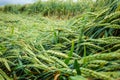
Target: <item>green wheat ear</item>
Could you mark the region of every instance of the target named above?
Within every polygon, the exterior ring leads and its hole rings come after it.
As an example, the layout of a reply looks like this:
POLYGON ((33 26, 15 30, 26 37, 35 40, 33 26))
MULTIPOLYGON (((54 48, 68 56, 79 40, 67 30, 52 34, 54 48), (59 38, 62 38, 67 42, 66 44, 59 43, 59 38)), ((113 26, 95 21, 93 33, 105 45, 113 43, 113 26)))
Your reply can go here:
POLYGON ((106 60, 110 61, 115 59, 118 60, 120 59, 120 53, 116 52, 112 52, 110 53, 106 53, 98 54, 90 55, 86 57, 84 57, 78 62, 82 63, 80 62, 84 63, 84 61, 87 62, 94 60, 106 60))
POLYGON ((113 71, 109 72, 99 72, 102 74, 107 75, 111 77, 115 78, 115 80, 119 80, 120 75, 120 71, 113 71))
POLYGON ((117 44, 113 46, 112 49, 119 49, 120 48, 120 44, 117 44))
POLYGON ((109 28, 120 29, 120 25, 114 24, 112 24, 105 27, 109 28))
POLYGON ((83 75, 84 73, 85 76, 92 77, 97 79, 108 80, 114 80, 114 79, 108 76, 104 75, 100 73, 89 69, 83 68, 81 67, 80 69, 83 75))
POLYGON ((109 8, 102 10, 102 12, 98 14, 97 15, 95 18, 94 22, 101 20, 101 17, 104 18, 103 16, 107 13, 105 12, 108 12, 109 8))
POLYGON ((50 58, 62 66, 66 68, 69 68, 62 60, 57 58, 58 57, 51 56, 50 58))
POLYGON ((0 79, 6 80, 4 79, 9 80, 14 80, 8 76, 4 71, 0 69, 0 79))
POLYGON ((108 23, 114 20, 119 18, 120 16, 120 11, 115 11, 117 12, 112 13, 104 18, 103 20, 104 24, 105 22, 108 23))
POLYGON ((51 59, 50 58, 48 55, 47 57, 41 54, 39 55, 35 56, 39 59, 44 61, 49 64, 49 63, 53 63, 55 62, 51 59))
POLYGON ((92 47, 96 49, 103 50, 105 49, 101 47, 89 42, 84 42, 86 43, 81 43, 81 45, 84 45, 88 47, 92 47))
POLYGON ((8 60, 4 58, 0 58, 0 62, 3 63, 4 63, 5 67, 9 70, 7 71, 11 71, 10 65, 8 63, 9 61, 8 60))
POLYGON ((65 54, 57 51, 51 50, 47 50, 49 51, 45 51, 48 53, 58 57, 64 58, 68 58, 68 55, 65 54))

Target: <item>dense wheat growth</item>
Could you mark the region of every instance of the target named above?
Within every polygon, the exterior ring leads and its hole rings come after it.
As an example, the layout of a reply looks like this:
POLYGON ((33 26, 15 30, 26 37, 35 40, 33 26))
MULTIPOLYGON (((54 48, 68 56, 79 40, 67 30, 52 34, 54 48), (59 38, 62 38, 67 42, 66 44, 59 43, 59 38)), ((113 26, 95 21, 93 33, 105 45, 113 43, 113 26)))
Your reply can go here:
POLYGON ((120 78, 120 0, 96 0, 95 2, 92 0, 79 0, 75 2, 71 0, 64 1, 58 0, 59 1, 53 0, 48 0, 46 3, 40 0, 33 4, 21 5, 7 5, 0 7, 0 80, 119 80, 120 78))

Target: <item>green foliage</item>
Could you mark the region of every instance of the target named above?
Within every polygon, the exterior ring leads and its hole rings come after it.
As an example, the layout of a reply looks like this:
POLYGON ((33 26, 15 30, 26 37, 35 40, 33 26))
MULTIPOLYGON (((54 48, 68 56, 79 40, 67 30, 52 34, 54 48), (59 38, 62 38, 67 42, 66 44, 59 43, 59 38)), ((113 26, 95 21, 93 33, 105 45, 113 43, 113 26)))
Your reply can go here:
POLYGON ((14 6, 14 7, 10 6, 6 6, 6 11, 14 13, 18 13, 17 10, 19 9, 24 12, 24 10, 29 13, 33 12, 40 13, 36 11, 41 11, 44 16, 47 15, 70 15, 72 14, 79 15, 67 20, 68 19, 62 20, 44 17, 39 14, 34 15, 16 14, 6 13, 0 12, 0 33, 1 31, 0 40, 0 79, 5 80, 3 79, 10 80, 24 80, 22 79, 29 80, 57 80, 57 79, 64 80, 86 80, 90 79, 99 80, 97 79, 104 80, 115 80, 119 79, 120 75, 120 37, 120 25, 119 21, 120 15, 118 10, 119 6, 118 4, 119 0, 98 0, 93 4, 87 5, 89 2, 84 1, 76 3, 70 2, 71 1, 65 2, 57 2, 51 1, 34 3, 34 5, 27 5, 21 6, 22 8, 14 6), (82 8, 84 12, 80 15, 77 14, 77 11, 81 13, 80 6, 78 6, 81 2, 84 7, 82 8), (90 10, 92 6, 93 11, 90 10), (91 7, 87 7, 91 5, 91 7))
POLYGON ((72 0, 71 1, 69 0, 64 1, 58 0, 57 1, 53 0, 44 1, 38 0, 38 1, 32 4, 22 5, 24 6, 16 5, 7 5, 3 7, 5 8, 3 8, 5 12, 18 13, 23 13, 32 14, 39 13, 43 15, 44 16, 57 16, 57 18, 61 18, 64 17, 69 18, 73 16, 79 15, 79 14, 83 13, 83 11, 91 10, 90 7, 91 6, 93 5, 89 5, 93 3, 93 1, 91 0, 84 2, 86 1, 79 1, 75 2, 72 0))
POLYGON ((6 5, 5 4, 4 9, 3 11, 7 12, 16 13, 17 14, 21 12, 19 11, 21 7, 21 5, 6 5))

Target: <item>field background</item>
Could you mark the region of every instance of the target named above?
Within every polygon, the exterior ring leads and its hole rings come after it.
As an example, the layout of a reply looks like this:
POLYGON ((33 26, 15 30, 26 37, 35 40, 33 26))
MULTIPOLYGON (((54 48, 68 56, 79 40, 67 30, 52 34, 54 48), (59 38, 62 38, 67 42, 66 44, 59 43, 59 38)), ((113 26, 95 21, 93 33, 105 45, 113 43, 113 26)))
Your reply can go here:
POLYGON ((33 4, 17 5, 6 5, 0 7, 0 80, 119 80, 120 78, 120 0, 96 0, 96 2, 92 0, 79 0, 75 2, 71 0, 64 1, 58 0, 48 0, 46 3, 40 0, 33 4))

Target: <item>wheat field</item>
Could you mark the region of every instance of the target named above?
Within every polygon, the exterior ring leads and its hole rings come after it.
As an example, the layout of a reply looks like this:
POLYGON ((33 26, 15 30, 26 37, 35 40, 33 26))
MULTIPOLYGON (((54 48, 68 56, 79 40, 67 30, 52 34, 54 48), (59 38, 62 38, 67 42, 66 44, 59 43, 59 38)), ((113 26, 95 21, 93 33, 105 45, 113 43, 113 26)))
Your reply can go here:
POLYGON ((71 0, 67 0, 66 2, 58 0, 59 1, 53 0, 48 0, 46 3, 40 0, 34 4, 18 5, 7 5, 0 7, 0 80, 119 80, 120 78, 120 0, 97 0, 94 3, 93 0, 78 0, 78 2, 74 2, 71 0))

